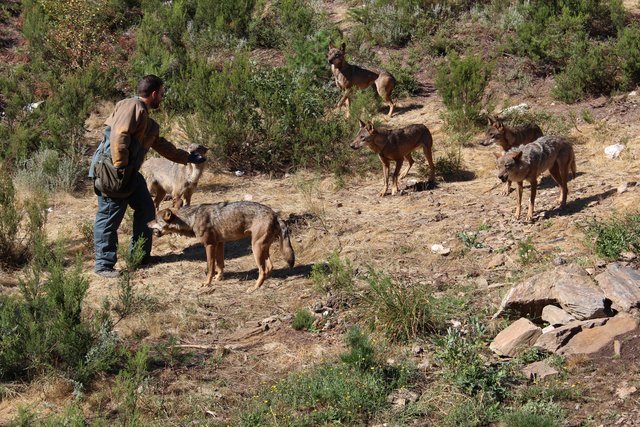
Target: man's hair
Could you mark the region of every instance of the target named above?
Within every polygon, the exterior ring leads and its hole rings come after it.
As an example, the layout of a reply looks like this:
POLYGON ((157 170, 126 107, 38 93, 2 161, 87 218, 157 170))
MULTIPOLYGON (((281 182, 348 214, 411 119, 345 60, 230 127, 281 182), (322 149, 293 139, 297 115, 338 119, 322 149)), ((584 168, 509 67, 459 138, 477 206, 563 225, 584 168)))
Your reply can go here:
POLYGON ((138 89, 138 95, 142 97, 147 97, 151 95, 155 91, 159 91, 163 84, 163 80, 155 75, 146 75, 139 81, 137 91, 138 89))

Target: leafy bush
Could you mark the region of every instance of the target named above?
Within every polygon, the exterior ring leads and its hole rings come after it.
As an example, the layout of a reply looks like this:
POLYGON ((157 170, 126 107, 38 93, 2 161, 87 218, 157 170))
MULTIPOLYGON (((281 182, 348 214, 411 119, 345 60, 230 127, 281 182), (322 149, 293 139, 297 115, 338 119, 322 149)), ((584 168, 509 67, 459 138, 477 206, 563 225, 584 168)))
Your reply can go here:
POLYGON ((636 24, 632 24, 622 29, 615 44, 614 50, 616 57, 616 61, 621 71, 621 87, 627 89, 631 89, 640 82, 640 27, 636 24))
POLYGON ((587 237, 593 244, 596 254, 606 259, 617 259, 623 251, 631 251, 636 252, 640 251, 640 214, 634 213, 624 215, 614 214, 611 218, 604 220, 600 220, 595 217, 587 221, 581 226, 587 237))
POLYGON ((312 266, 310 277, 315 287, 323 292, 329 292, 340 302, 344 304, 349 303, 353 296, 355 290, 354 277, 354 271, 349 259, 341 259, 337 251, 333 251, 329 256, 326 263, 317 263, 312 266))
POLYGON ((609 55, 604 45, 597 42, 580 41, 575 43, 572 47, 566 68, 556 76, 556 85, 553 90, 553 96, 565 102, 576 102, 588 94, 593 95, 609 94, 615 86, 615 70, 612 63, 612 59, 609 55))
POLYGON ((40 190, 51 192, 61 191, 72 192, 77 188, 78 184, 86 172, 86 165, 79 148, 71 148, 69 156, 51 149, 42 149, 29 158, 19 162, 15 180, 17 185, 30 192, 36 192, 40 190))
POLYGON ((455 129, 462 129, 474 126, 475 122, 479 120, 483 96, 491 74, 491 68, 482 58, 475 56, 460 57, 454 52, 447 56, 448 60, 438 67, 436 79, 436 85, 445 105, 449 108, 448 122, 455 129))
POLYGON ((49 253, 46 259, 37 259, 32 265, 25 280, 19 285, 23 297, 3 296, 0 306, 0 328, 2 332, 0 342, 0 379, 29 379, 46 369, 52 368, 60 370, 80 385, 85 383, 95 374, 109 367, 116 361, 118 339, 112 331, 112 325, 108 313, 98 314, 91 322, 82 317, 82 305, 88 286, 88 281, 81 274, 82 267, 79 261, 71 271, 65 272, 60 255, 49 253))
POLYGON ((286 378, 259 393, 239 416, 239 426, 272 426, 363 425, 368 424, 373 420, 374 414, 387 406, 386 396, 394 389, 407 384, 412 375, 412 370, 403 365, 391 367, 374 362, 375 358, 374 350, 366 337, 357 330, 349 332, 348 344, 352 347, 346 362, 327 362, 306 371, 291 374, 286 378))
POLYGON ((365 296, 365 312, 370 313, 369 316, 376 327, 394 341, 405 341, 417 338, 424 334, 436 332, 442 329, 443 321, 436 309, 436 304, 428 289, 420 286, 404 286, 392 283, 390 278, 370 268, 367 280, 369 288, 365 296))
POLYGON ((295 314, 292 324, 293 329, 298 330, 303 330, 312 331, 314 328, 315 317, 306 309, 298 309, 295 314))

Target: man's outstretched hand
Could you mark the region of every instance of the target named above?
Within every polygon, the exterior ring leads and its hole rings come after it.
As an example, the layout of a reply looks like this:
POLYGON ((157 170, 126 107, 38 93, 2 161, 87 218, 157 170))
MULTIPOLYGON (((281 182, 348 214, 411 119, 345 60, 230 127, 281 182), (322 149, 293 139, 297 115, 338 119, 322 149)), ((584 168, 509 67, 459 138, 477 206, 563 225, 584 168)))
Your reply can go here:
POLYGON ((195 152, 191 152, 188 156, 187 161, 188 163, 199 164, 205 162, 206 158, 199 153, 195 152))

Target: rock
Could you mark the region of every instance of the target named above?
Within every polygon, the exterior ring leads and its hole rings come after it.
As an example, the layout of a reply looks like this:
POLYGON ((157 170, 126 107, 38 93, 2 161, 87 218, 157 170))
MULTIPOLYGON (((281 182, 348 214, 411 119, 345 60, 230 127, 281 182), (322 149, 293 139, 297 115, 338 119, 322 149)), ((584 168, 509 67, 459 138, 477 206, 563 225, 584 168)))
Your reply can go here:
POLYGON ((616 159, 621 153, 625 148, 625 146, 621 144, 614 144, 607 146, 604 150, 605 156, 610 159, 616 159))
POLYGON ((542 319, 548 323, 553 326, 564 325, 576 320, 575 318, 560 308, 553 305, 548 305, 543 308, 542 313, 542 319))
POLYGON ((550 366, 547 360, 542 360, 530 364, 523 368, 521 372, 530 380, 541 380, 547 377, 554 376, 559 373, 556 369, 550 366))
POLYGON ((614 340, 613 344, 614 354, 615 356, 620 357, 621 353, 621 342, 618 340, 614 340))
POLYGON ((503 253, 495 255, 491 260, 490 259, 486 267, 487 270, 494 269, 501 266, 505 264, 507 259, 506 255, 503 253))
POLYGON ((598 259, 595 264, 596 267, 599 268, 603 268, 607 266, 607 262, 605 260, 599 259, 598 259))
POLYGON ((445 256, 449 254, 451 252, 450 248, 445 248, 443 245, 439 244, 433 244, 431 247, 431 251, 438 254, 445 256))
POLYGON ((557 352, 562 355, 585 354, 593 354, 611 343, 616 336, 620 335, 633 330, 638 326, 638 321, 627 314, 621 314, 612 318, 604 325, 589 329, 585 329, 572 337, 566 346, 557 352))
POLYGON ((487 289, 489 285, 487 279, 483 277, 478 277, 475 281, 476 284, 478 288, 485 289, 487 289))
POLYGON ((402 388, 392 391, 391 394, 387 397, 387 401, 392 404, 393 407, 397 409, 401 409, 405 407, 405 406, 418 400, 418 393, 402 388))
POLYGON ((554 257, 553 262, 554 265, 558 266, 566 264, 566 260, 563 258, 559 256, 555 256, 557 257, 554 257))
POLYGON ((542 329, 542 333, 544 334, 548 332, 552 331, 556 329, 556 327, 552 325, 548 325, 548 326, 542 329))
POLYGON ((605 324, 610 318, 602 318, 598 319, 583 321, 575 321, 546 333, 540 335, 534 344, 534 347, 540 348, 555 353, 567 344, 571 338, 583 330, 588 329, 605 324))
POLYGON ((608 265, 606 270, 600 274, 596 276, 596 280, 604 293, 605 297, 612 301, 612 308, 620 311, 629 312, 631 309, 640 307, 640 272, 630 267, 622 265, 618 263, 613 263, 608 265))
POLYGON ((424 348, 422 346, 418 345, 414 345, 412 348, 412 351, 414 355, 419 355, 423 353, 424 352, 424 348))
POLYGON ((550 304, 557 304, 557 300, 552 296, 554 275, 553 272, 545 272, 531 277, 525 281, 511 288, 502 300, 500 307, 493 318, 510 313, 517 313, 522 316, 529 318, 539 318, 542 312, 543 307, 550 304))
POLYGON ((617 193, 620 194, 621 194, 627 191, 628 189, 628 184, 626 183, 624 183, 617 187, 617 193))
POLYGON ((529 109, 529 105, 525 103, 522 103, 517 105, 508 107, 502 110, 500 116, 505 117, 512 115, 517 115, 525 113, 529 109))
POLYGON ((624 261, 632 261, 636 259, 637 257, 637 255, 635 253, 626 251, 628 252, 622 252, 620 255, 620 259, 622 259, 624 261))
POLYGON ((502 331, 496 336, 490 345, 491 350, 500 355, 513 357, 530 347, 542 333, 541 329, 526 318, 520 318, 502 331))
POLYGON ((638 389, 634 386, 623 386, 625 387, 621 387, 616 390, 616 394, 620 399, 624 400, 635 393, 638 389))
POLYGON ((592 280, 584 269, 576 265, 572 264, 565 267, 556 268, 553 272, 554 278, 553 295, 563 309, 578 320, 584 320, 602 317, 606 316, 605 311, 605 295, 598 287, 594 285, 592 280))

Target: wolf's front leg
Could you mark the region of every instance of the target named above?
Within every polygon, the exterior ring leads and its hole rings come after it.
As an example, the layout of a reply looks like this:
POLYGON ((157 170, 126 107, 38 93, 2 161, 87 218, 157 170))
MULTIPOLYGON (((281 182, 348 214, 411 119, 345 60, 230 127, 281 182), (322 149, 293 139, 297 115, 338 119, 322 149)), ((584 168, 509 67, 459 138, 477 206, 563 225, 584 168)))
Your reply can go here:
POLYGON ((383 169, 383 189, 379 194, 380 198, 385 196, 388 189, 389 167, 389 161, 380 156, 380 159, 382 163, 383 169))
POLYGON ((516 220, 519 219, 521 212, 521 207, 523 188, 523 183, 524 182, 521 181, 517 182, 517 196, 516 194, 517 200, 517 205, 515 215, 516 220))
POLYGON ((214 278, 215 281, 220 281, 223 279, 224 261, 224 242, 218 242, 215 253, 216 260, 216 264, 218 269, 218 272, 214 278))
POLYGON ((210 243, 204 242, 207 259, 207 265, 208 273, 206 281, 203 284, 203 286, 211 286, 212 281, 214 276, 216 272, 215 268, 216 250, 216 245, 210 243))
POLYGON ((503 189, 501 193, 501 195, 507 195, 510 193, 511 185, 511 181, 507 180, 503 189))

